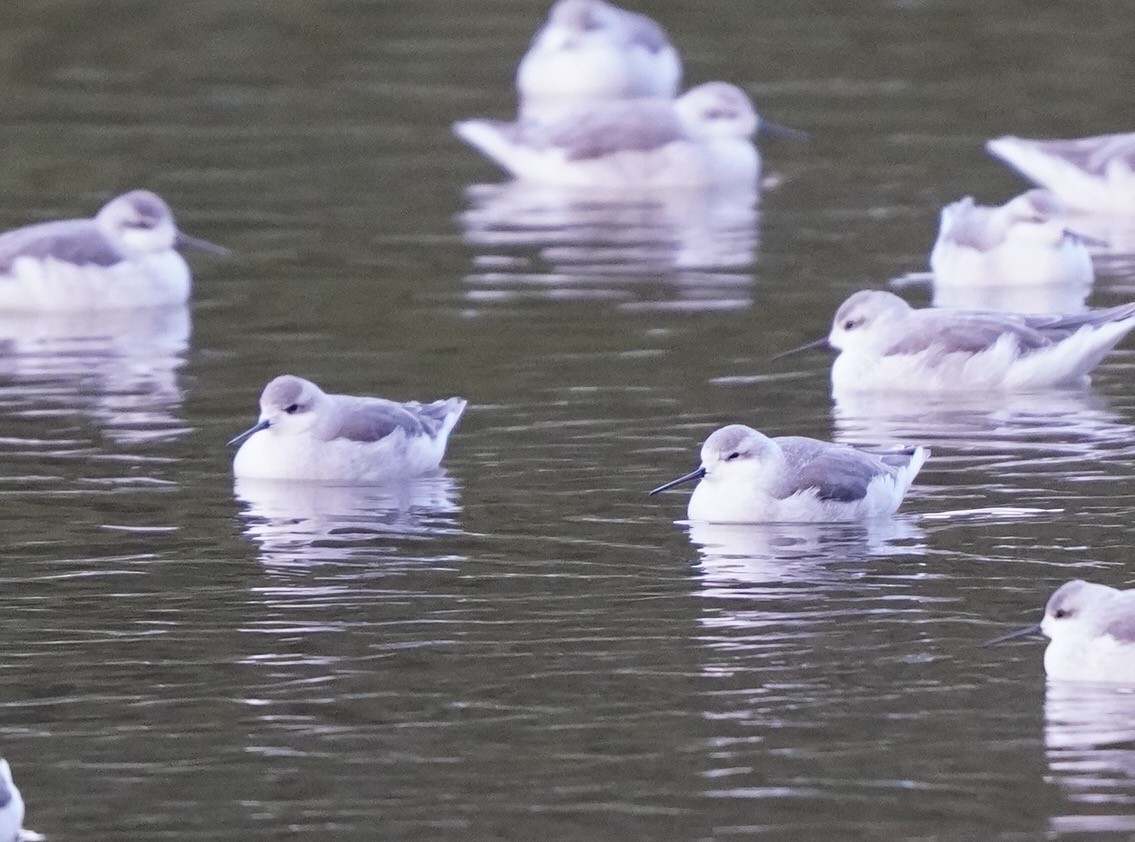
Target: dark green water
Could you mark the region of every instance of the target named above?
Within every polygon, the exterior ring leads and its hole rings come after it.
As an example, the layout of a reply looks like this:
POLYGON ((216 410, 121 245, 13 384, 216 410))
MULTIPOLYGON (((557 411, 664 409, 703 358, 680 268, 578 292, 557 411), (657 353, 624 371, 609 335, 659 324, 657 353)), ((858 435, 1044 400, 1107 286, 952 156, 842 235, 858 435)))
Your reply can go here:
MULTIPOLYGON (((197 262, 192 310, 113 323, 114 342, 80 343, 74 324, 31 318, 0 322, 1 583, 0 743, 28 802, 27 824, 54 840, 499 839, 1027 839, 1135 833, 1135 695, 1045 688, 1039 643, 980 650, 976 643, 1036 618, 1050 591, 1073 576, 1128 586, 1135 526, 1135 354, 1121 348, 1101 367, 1091 392, 958 405, 831 406, 825 359, 769 362, 770 355, 825 331, 834 307, 852 291, 925 267, 940 206, 967 193, 999 203, 1023 185, 981 150, 985 138, 1135 131, 1135 17, 1125 2, 687 2, 638 4, 671 30, 691 84, 721 77, 747 87, 766 116, 812 132, 813 143, 762 145, 768 177, 758 213, 675 205, 602 210, 489 187, 502 177, 449 133, 454 119, 512 112, 511 74, 546 7, 517 0, 366 2, 51 2, 11 2, 0 11, 0 227, 91 212, 112 194, 143 185, 168 198, 185 230, 231 247, 233 263, 197 262), (234 492, 225 441, 251 423, 263 382, 289 371, 336 391, 422 399, 461 394, 472 403, 451 443, 447 475, 400 501, 373 494, 234 492), (683 527, 684 494, 647 498, 644 490, 693 467, 704 435, 727 421, 865 444, 924 440, 936 449, 902 515, 881 529, 683 527)), ((1113 304, 1135 296, 1129 261, 1105 253, 1091 304, 1113 304)))

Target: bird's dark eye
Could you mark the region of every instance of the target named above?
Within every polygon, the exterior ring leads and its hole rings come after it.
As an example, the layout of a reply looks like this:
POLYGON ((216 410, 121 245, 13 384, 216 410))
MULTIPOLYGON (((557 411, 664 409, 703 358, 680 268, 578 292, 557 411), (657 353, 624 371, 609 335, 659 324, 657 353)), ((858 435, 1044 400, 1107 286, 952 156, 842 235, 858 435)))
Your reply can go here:
POLYGON ((290 414, 296 413, 299 409, 299 405, 297 403, 293 403, 284 408, 285 413, 290 414))
POLYGON ((740 457, 740 453, 735 451, 726 456, 726 461, 732 460, 740 457))
POLYGON ((863 319, 846 319, 843 324, 843 328, 846 330, 851 330, 857 327, 862 324, 863 319))
POLYGON ((1069 612, 1064 609, 1057 609, 1052 616, 1057 619, 1061 619, 1067 616, 1069 612))

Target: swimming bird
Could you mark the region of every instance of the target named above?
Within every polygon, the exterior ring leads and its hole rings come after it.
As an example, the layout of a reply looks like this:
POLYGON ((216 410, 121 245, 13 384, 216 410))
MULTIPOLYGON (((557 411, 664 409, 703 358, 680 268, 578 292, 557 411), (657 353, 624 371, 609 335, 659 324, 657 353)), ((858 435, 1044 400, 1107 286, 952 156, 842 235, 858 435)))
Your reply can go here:
POLYGON ((14 782, 10 767, 6 760, 0 758, 0 842, 14 842, 22 838, 22 823, 24 818, 25 806, 20 792, 14 782))
POLYGON ((144 190, 134 190, 110 200, 93 218, 56 221, 32 225, 0 234, 0 310, 51 312, 134 308, 182 304, 188 300, 191 283, 189 268, 175 248, 193 247, 225 257, 228 250, 178 232, 170 207, 157 194, 144 190))
POLYGON ((770 438, 745 425, 733 424, 712 432, 702 447, 700 468, 648 492, 653 495, 694 479, 700 480, 687 506, 690 520, 730 523, 780 522, 852 522, 892 515, 899 507, 912 482, 931 452, 921 446, 901 452, 873 454, 842 445, 796 436, 770 438))
POLYGON ((828 336, 778 355, 782 356, 827 346, 839 352, 831 371, 833 393, 877 390, 919 392, 1023 390, 1088 384, 1090 371, 1135 327, 1135 303, 1066 315, 1037 315, 942 309, 915 309, 891 292, 864 289, 851 295, 838 309, 828 336))
POLYGON ((929 258, 935 286, 1080 285, 1089 286, 1094 278, 1091 258, 1083 239, 1068 230, 1067 212, 1054 193, 1034 188, 998 207, 978 206, 970 196, 947 206, 941 212, 938 237, 929 258))
POLYGON ((755 186, 760 170, 759 154, 751 140, 760 123, 762 131, 803 138, 805 134, 769 124, 761 124, 750 100, 740 88, 724 82, 710 82, 691 89, 676 101, 642 100, 597 103, 577 109, 548 124, 526 120, 510 123, 478 119, 456 123, 453 131, 517 178, 556 185, 593 188, 662 187, 755 186))
POLYGON ((1028 179, 1055 192, 1067 207, 1096 213, 1135 214, 1135 133, 1120 133, 1069 140, 1037 140, 1007 136, 990 140, 986 145, 987 151, 1004 161, 1028 179))
POLYGON ((1123 590, 1081 580, 1072 580, 1059 587, 1048 600, 1043 618, 1040 622, 983 643, 987 646, 1040 632, 1050 639, 1044 655, 1045 672, 1052 679, 1099 682, 1135 684, 1135 590, 1123 590))
POLYGON ((579 105, 602 101, 647 98, 672 99, 676 96, 682 72, 679 54, 669 41, 666 31, 649 17, 622 9, 601 0, 560 0, 552 6, 546 23, 534 38, 519 66, 516 79, 520 114, 527 119, 549 120, 579 105))
POLYGON ((259 423, 231 440, 228 445, 242 444, 234 459, 235 477, 320 481, 362 484, 404 479, 428 473, 439 467, 451 432, 468 403, 457 397, 424 405, 418 402, 400 403, 379 398, 326 394, 312 382, 285 374, 270 381, 261 394, 259 423))

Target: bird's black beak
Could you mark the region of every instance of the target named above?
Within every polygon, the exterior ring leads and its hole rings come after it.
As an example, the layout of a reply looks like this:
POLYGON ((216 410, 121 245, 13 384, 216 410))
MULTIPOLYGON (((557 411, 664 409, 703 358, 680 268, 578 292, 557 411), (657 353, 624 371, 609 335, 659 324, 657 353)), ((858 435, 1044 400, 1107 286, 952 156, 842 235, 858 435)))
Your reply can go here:
POLYGON ((809 133, 767 121, 761 119, 758 125, 757 135, 766 136, 775 139, 802 142, 808 141, 812 138, 809 133))
POLYGON ((260 421, 255 425, 249 429, 230 440, 226 445, 231 446, 242 443, 256 433, 269 428, 270 422, 266 419, 260 421))
POLYGON ((224 247, 178 232, 175 238, 175 246, 179 248, 186 247, 196 249, 205 252, 214 256, 227 259, 231 258, 232 254, 230 250, 224 247))
POLYGON ((797 347, 780 353, 773 356, 772 359, 780 359, 789 356, 809 351, 821 349, 830 350, 834 350, 830 344, 827 337, 823 337, 818 339, 797 347))
POLYGON ((1025 628, 1017 630, 1002 636, 986 641, 981 644, 982 647, 987 647, 1011 640, 1035 634, 1041 633, 1041 623, 1036 623, 1025 628))
POLYGON ((1099 238, 1084 234, 1071 229, 1064 229, 1064 236, 1071 239, 1093 247, 1105 247, 1109 245, 1108 242, 1099 238))
POLYGON ((697 470, 664 484, 650 491, 648 495, 653 495, 690 481, 703 478, 706 474, 706 469, 700 466, 697 470))

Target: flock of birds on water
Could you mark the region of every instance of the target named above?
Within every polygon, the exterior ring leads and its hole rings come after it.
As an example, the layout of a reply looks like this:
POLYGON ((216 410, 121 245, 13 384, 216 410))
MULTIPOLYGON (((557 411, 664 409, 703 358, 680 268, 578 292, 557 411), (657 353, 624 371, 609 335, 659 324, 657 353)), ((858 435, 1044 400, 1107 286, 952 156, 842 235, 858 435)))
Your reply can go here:
MULTIPOLYGON (((802 140, 806 134, 760 120, 747 93, 726 81, 705 83, 678 95, 682 61, 663 28, 651 19, 600 0, 557 0, 517 70, 518 116, 513 122, 473 119, 455 123, 454 132, 518 180, 584 189, 649 190, 757 185, 762 165, 752 138, 758 133, 802 140)), ((1106 309, 1044 314, 937 308, 915 309, 890 291, 861 290, 838 307, 829 335, 784 354, 826 346, 838 353, 831 370, 833 395, 863 392, 998 393, 1087 384, 1091 371, 1135 326, 1135 303, 1106 309)), ((1040 186, 997 207, 981 207, 968 197, 944 208, 930 262, 936 294, 953 289, 1089 289, 1094 279, 1088 239, 1069 228, 1069 210, 1135 215, 1135 137, 1134 133, 1069 140, 995 139, 986 148, 1040 186)), ((185 304, 191 294, 190 270, 177 249, 190 246, 223 257, 227 250, 179 232, 168 204, 150 191, 136 190, 110 200, 94 217, 37 224, 0 234, 0 309, 16 312, 79 312, 185 304)), ((262 389, 258 423, 233 439, 235 477, 349 485, 406 480, 436 471, 467 402, 455 397, 426 404, 332 394, 299 377, 284 374, 262 389)), ((925 446, 875 453, 804 437, 768 437, 747 426, 733 423, 716 431, 703 443, 699 468, 653 490, 651 495, 697 480, 686 511, 694 522, 865 522, 895 514, 930 452, 925 446)), ((1059 679, 1135 684, 1135 593, 1074 579, 1052 594, 1040 623, 993 640, 990 644, 1039 632, 1051 639, 1043 658, 1048 676, 1059 679)), ((24 805, 7 763, 0 759, 0 842, 43 837, 22 828, 24 805)))

